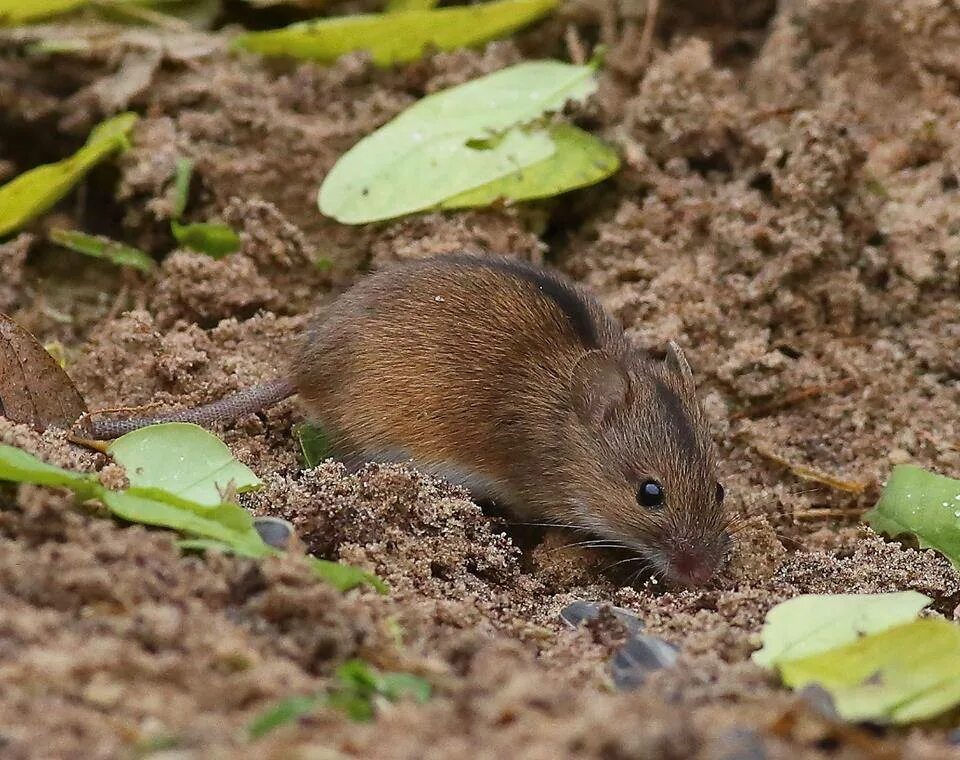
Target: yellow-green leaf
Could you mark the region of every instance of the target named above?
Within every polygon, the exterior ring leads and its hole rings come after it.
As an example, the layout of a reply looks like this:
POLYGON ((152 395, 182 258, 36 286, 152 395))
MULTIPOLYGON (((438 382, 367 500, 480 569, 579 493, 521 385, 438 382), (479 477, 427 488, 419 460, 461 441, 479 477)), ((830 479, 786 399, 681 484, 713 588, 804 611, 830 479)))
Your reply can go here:
POLYGON ((156 262, 143 251, 105 237, 90 235, 79 231, 59 229, 51 230, 49 237, 52 241, 73 251, 97 258, 105 259, 116 265, 133 267, 145 273, 151 273, 156 267, 156 262))
POLYGON ((130 488, 125 491, 104 491, 100 498, 113 514, 131 522, 170 528, 198 537, 223 542, 236 554, 258 558, 276 553, 264 543, 253 527, 250 515, 241 507, 232 503, 222 503, 212 507, 206 507, 174 496, 159 489, 130 488))
POLYGON ((381 594, 389 593, 389 588, 384 581, 374 574, 353 566, 309 556, 308 559, 316 575, 342 591, 347 591, 358 586, 365 584, 369 585, 381 594))
POLYGON ((319 694, 302 696, 298 695, 285 698, 257 716, 249 725, 247 729, 251 739, 258 739, 277 728, 294 722, 318 708, 322 702, 325 695, 319 694))
POLYGON ((487 3, 430 10, 408 10, 378 15, 370 14, 330 18, 299 23, 280 29, 242 34, 233 41, 236 47, 266 55, 295 57, 330 63, 346 53, 362 50, 369 52, 374 62, 383 66, 414 60, 422 56, 427 49, 452 50, 481 43, 507 35, 547 14, 556 7, 558 0, 498 0, 487 3))
POLYGON ((848 720, 903 724, 936 716, 960 703, 960 627, 943 620, 923 618, 860 639, 850 644, 811 656, 781 663, 781 673, 786 684, 796 689, 815 683, 830 693, 840 716, 848 720))
POLYGON ((29 23, 75 10, 87 4, 88 0, 0 0, 0 26, 7 25, 15 25, 29 23))
POLYGON ((436 207, 443 201, 509 175, 549 158, 557 148, 546 129, 527 126, 549 113, 562 109, 566 102, 586 99, 596 88, 595 72, 590 66, 575 66, 555 61, 538 61, 519 64, 424 98, 377 131, 360 141, 338 161, 321 185, 318 201, 321 212, 344 223, 355 224, 381 220, 436 207))
POLYGON ((13 232, 48 210, 66 195, 81 178, 95 165, 116 151, 124 149, 128 144, 128 136, 138 118, 135 113, 123 113, 103 123, 92 131, 85 145, 71 157, 52 164, 41 165, 19 176, 0 188, 0 236, 13 232))
POLYGON ((241 243, 239 235, 229 226, 221 223, 205 222, 184 224, 172 220, 171 225, 172 233, 177 242, 186 247, 198 252, 203 253, 215 259, 219 259, 240 249, 241 243))
POLYGON ((865 521, 877 531, 893 537, 907 533, 917 535, 921 547, 935 549, 946 557, 960 570, 960 481, 924 470, 916 465, 898 465, 893 471, 876 506, 864 515, 865 521))
POLYGON ((48 486, 61 486, 70 488, 83 496, 89 496, 95 494, 101 486, 95 475, 70 471, 44 462, 38 458, 18 448, 7 445, 0 445, 0 480, 48 486))
POLYGON ((881 631, 916 618, 920 611, 930 603, 931 599, 913 590, 899 593, 873 594, 802 595, 776 605, 767 615, 762 632, 763 647, 752 655, 754 662, 767 667, 778 666, 785 661, 805 657, 854 641, 860 636, 881 631))
POLYGON ((406 11, 421 10, 428 10, 434 8, 437 4, 437 0, 388 0, 385 8, 386 12, 391 13, 406 11))
MULTIPOLYGON (((210 504, 211 488, 216 491, 224 477, 234 484, 253 474, 233 459, 225 445, 205 431, 220 446, 212 446, 209 440, 185 440, 194 436, 190 430, 168 430, 148 442, 127 441, 121 452, 132 487, 121 491, 111 491, 102 485, 96 475, 73 472, 44 462, 35 456, 15 447, 0 444, 0 480, 48 486, 62 486, 71 489, 80 499, 98 499, 116 516, 128 521, 176 530, 191 537, 177 543, 183 550, 217 550, 254 558, 272 557, 281 553, 263 541, 249 512, 231 501, 219 500, 210 504), (170 446, 172 451, 164 452, 158 446, 170 446), (224 464, 223 450, 231 460, 224 464), (201 499, 184 498, 184 494, 201 499)), ((366 583, 382 594, 388 593, 388 586, 375 575, 359 568, 309 556, 307 560, 317 577, 343 592, 366 583)))
POLYGON ((107 452, 125 468, 130 485, 136 487, 161 489, 182 499, 211 507, 221 504, 229 488, 241 493, 258 487, 263 484, 252 471, 234 458, 228 447, 218 438, 197 425, 186 423, 164 423, 141 428, 119 437, 110 444, 107 452))
POLYGON ((501 199, 520 201, 551 197, 574 189, 591 185, 601 181, 619 169, 619 159, 615 151, 608 145, 592 135, 569 124, 557 124, 550 127, 549 134, 555 145, 555 152, 543 160, 520 169, 513 173, 443 201, 440 207, 450 209, 487 206, 501 199))
POLYGON ((180 158, 177 162, 175 175, 171 231, 178 243, 198 252, 206 254, 217 260, 240 249, 241 243, 239 235, 229 226, 221 223, 211 222, 184 223, 180 221, 188 202, 190 185, 195 162, 188 158, 180 158))

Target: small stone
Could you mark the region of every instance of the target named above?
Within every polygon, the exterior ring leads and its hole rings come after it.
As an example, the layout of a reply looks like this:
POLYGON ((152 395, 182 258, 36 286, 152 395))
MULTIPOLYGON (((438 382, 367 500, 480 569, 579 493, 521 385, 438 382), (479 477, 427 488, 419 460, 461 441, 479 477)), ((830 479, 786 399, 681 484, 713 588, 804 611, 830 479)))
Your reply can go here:
POLYGON ((599 619, 602 607, 607 606, 609 611, 627 630, 631 635, 643 629, 643 621, 632 612, 623 608, 605 605, 602 603, 579 600, 566 606, 560 613, 561 620, 571 628, 576 628, 585 623, 599 619))
POLYGON ((294 536, 294 529, 291 523, 280 518, 272 517, 256 517, 254 521, 254 527, 264 542, 274 548, 282 550, 288 549, 294 536))
POLYGON ((657 637, 640 633, 633 633, 628 641, 618 649, 611 660, 611 672, 615 686, 622 691, 638 688, 644 681, 650 672, 674 665, 678 657, 679 651, 675 646, 657 637))

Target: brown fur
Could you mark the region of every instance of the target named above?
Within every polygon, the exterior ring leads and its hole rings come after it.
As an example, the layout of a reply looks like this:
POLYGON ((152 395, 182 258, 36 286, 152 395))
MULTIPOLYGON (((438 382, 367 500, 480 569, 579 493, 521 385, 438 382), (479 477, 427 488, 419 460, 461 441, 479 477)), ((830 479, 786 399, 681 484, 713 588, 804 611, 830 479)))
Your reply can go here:
POLYGON ((577 526, 627 545, 674 579, 700 581, 719 564, 728 542, 723 506, 717 503, 714 451, 707 424, 694 395, 692 376, 680 352, 672 350, 666 362, 653 361, 630 345, 620 328, 593 298, 558 276, 504 260, 459 256, 421 261, 373 275, 348 292, 307 330, 292 376, 306 410, 329 430, 338 454, 348 461, 414 461, 419 468, 463 483, 478 496, 507 504, 520 519, 577 526), (666 492, 666 506, 655 510, 638 505, 636 491, 647 478, 661 482, 666 492), (684 553, 694 558, 695 572, 676 567, 676 557, 684 553))

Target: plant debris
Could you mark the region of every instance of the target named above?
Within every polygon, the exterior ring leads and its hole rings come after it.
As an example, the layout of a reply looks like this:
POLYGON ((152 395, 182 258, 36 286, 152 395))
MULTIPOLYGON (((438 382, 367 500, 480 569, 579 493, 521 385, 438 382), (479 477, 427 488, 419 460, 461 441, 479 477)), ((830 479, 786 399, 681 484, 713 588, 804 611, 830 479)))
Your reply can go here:
POLYGON ((85 402, 72 381, 58 362, 34 337, 6 315, 0 313, 0 414, 11 420, 24 423, 41 430, 54 426, 67 429, 87 411, 85 402))

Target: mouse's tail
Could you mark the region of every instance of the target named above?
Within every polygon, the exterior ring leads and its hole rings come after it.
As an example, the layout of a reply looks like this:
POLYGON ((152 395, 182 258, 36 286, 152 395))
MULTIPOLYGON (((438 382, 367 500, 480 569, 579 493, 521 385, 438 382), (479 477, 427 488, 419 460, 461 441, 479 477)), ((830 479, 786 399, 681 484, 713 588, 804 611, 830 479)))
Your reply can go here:
POLYGON ((206 427, 218 423, 228 423, 245 414, 254 413, 273 405, 296 393, 296 387, 287 378, 278 378, 236 392, 214 402, 194 407, 172 410, 153 415, 120 417, 114 416, 117 412, 131 410, 102 410, 86 414, 78 420, 71 432, 77 437, 95 440, 110 440, 131 431, 154 424, 166 422, 188 422, 206 427))

